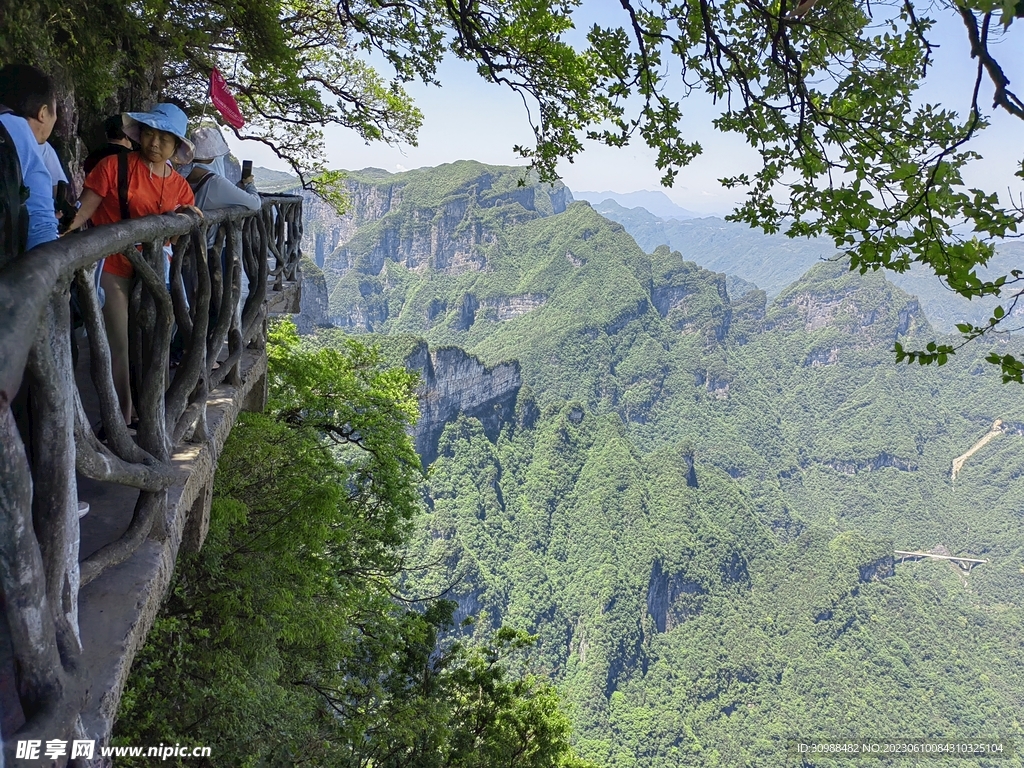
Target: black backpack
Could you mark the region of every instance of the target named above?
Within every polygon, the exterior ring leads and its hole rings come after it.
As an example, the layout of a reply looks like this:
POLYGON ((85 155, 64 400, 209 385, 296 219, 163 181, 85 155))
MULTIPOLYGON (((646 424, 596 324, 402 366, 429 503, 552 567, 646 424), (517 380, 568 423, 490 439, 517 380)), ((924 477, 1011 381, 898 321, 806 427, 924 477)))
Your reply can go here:
MULTIPOLYGON (((12 138, 4 125, 0 122, 0 224, 0 265, 6 264, 24 252, 27 243, 28 227, 28 216, 26 207, 29 191, 24 185, 19 157, 12 138)), ((13 112, 7 107, 0 104, 0 115, 13 112)))

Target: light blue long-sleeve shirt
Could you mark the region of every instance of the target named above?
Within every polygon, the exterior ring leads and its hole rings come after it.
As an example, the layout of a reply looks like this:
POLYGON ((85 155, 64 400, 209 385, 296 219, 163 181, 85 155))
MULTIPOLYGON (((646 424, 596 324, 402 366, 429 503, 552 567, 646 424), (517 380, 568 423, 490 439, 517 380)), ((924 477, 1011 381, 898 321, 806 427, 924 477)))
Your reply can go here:
MULTIPOLYGON (((215 172, 211 172, 211 176, 206 181, 195 193, 195 205, 205 212, 232 206, 243 206, 252 211, 258 211, 262 206, 262 200, 252 182, 243 190, 223 176, 215 172)), ((212 227, 208 233, 208 247, 213 247, 216 241, 218 227, 212 227)), ((195 164, 199 167, 212 171, 210 164, 195 164)))
POLYGON ((26 204, 29 218, 27 248, 31 249, 37 245, 57 239, 57 219, 55 215, 51 178, 41 156, 38 143, 27 121, 23 118, 9 113, 0 116, 0 121, 11 135, 20 162, 24 184, 29 190, 29 197, 26 204))
MULTIPOLYGON (((243 206, 252 211, 258 211, 262 206, 262 200, 251 182, 245 189, 240 188, 221 175, 215 173, 195 193, 196 206, 203 211, 213 210, 231 206, 243 206)), ((199 167, 210 169, 206 164, 199 167)))

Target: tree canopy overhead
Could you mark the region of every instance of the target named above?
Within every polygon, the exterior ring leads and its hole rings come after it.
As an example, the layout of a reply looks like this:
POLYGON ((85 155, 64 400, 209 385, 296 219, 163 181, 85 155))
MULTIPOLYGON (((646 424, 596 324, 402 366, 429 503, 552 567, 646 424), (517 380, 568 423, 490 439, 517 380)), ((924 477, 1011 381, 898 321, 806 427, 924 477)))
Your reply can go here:
POLYGON ((219 68, 236 94, 248 123, 237 135, 265 143, 293 165, 305 180, 324 171, 323 128, 334 124, 353 129, 367 140, 414 143, 423 117, 402 87, 413 79, 436 84, 437 65, 446 54, 477 62, 491 79, 511 86, 542 105, 537 135, 555 152, 572 155, 580 146, 573 132, 584 123, 602 120, 601 105, 590 97, 590 62, 560 37, 571 28, 571 0, 473 3, 433 0, 390 3, 371 0, 143 0, 128 4, 82 0, 28 0, 0 10, 0 22, 6 31, 0 41, 0 61, 28 60, 52 71, 82 120, 64 126, 65 139, 76 133, 86 136, 112 110, 143 107, 161 97, 181 99, 192 115, 215 116, 206 95, 211 68, 219 68), (386 61, 391 71, 384 75, 366 62, 373 55, 386 61), (560 112, 572 116, 572 123, 544 118, 560 112))
MULTIPOLYGON (((721 131, 739 133, 760 155, 762 167, 721 181, 727 186, 747 189, 747 199, 730 217, 773 232, 784 229, 792 236, 828 235, 850 258, 851 268, 905 272, 915 262, 925 264, 953 290, 967 297, 1007 296, 1009 304, 996 310, 987 325, 960 324, 966 341, 997 327, 1016 305, 1021 272, 983 280, 976 271, 992 257, 996 240, 1016 236, 1024 217, 1024 200, 1002 203, 994 190, 967 188, 962 170, 978 156, 969 143, 987 125, 986 92, 992 93, 992 107, 1024 120, 1024 105, 989 46, 997 37, 1019 35, 1024 4, 973 0, 960 4, 834 2, 830 0, 689 2, 621 0, 629 22, 620 29, 593 28, 588 37, 615 111, 629 94, 643 98, 639 114, 622 113, 611 130, 594 131, 594 136, 612 144, 638 132, 657 152, 666 185, 700 149, 678 131, 686 95, 696 90, 711 94, 723 108, 714 125, 721 131), (969 39, 976 77, 967 115, 960 115, 945 105, 923 103, 919 93, 932 61, 937 14, 958 16, 969 39), (667 96, 672 73, 681 77, 685 99, 667 96)), ((943 363, 956 346, 932 344, 919 352, 896 347, 900 360, 943 363)), ((994 356, 1006 378, 1021 380, 1021 364, 1010 356, 994 356)), ((1020 177, 1024 179, 1024 161, 1011 155, 1020 177)))
MULTIPOLYGON (((516 149, 550 179, 560 159, 572 159, 583 150, 585 137, 618 147, 638 139, 654 148, 667 185, 702 149, 680 126, 688 94, 704 91, 722 107, 714 126, 739 135, 760 154, 761 166, 722 182, 748 191, 732 218, 772 232, 831 237, 856 269, 905 271, 915 262, 925 265, 957 292, 968 297, 998 295, 1007 299, 985 325, 961 324, 965 341, 1003 325, 1018 301, 1019 271, 989 279, 978 276, 1000 238, 1017 236, 1024 217, 1024 201, 1002 201, 994 190, 970 188, 964 182, 963 169, 978 156, 971 143, 995 109, 1024 120, 1024 100, 1009 87, 1016 74, 1004 71, 990 44, 999 37, 1020 38, 1023 0, 965 0, 961 4, 854 0, 621 0, 622 25, 591 28, 582 46, 567 42, 586 11, 578 0, 269 0, 143 0, 129 4, 75 0, 28 0, 1 11, 0 60, 26 59, 50 65, 83 113, 81 133, 113 108, 168 94, 190 103, 193 114, 209 113, 205 88, 211 67, 219 67, 238 94, 249 124, 238 134, 269 144, 308 179, 324 171, 322 129, 331 123, 351 128, 368 140, 413 142, 423 118, 402 86, 413 79, 435 83, 438 62, 448 54, 476 63, 482 78, 517 90, 531 114, 536 142, 516 149), (943 104, 924 104, 919 93, 933 57, 935 21, 945 15, 963 25, 977 79, 966 115, 943 104), (389 63, 387 74, 366 64, 371 56, 389 63)), ((943 343, 920 350, 896 349, 901 360, 942 363, 957 346, 943 343)), ((1011 356, 995 357, 1007 378, 1021 381, 1024 365, 1011 356)), ((1024 179, 1024 163, 1011 147, 1007 159, 1024 179)), ((322 190, 333 178, 320 176, 322 190)))

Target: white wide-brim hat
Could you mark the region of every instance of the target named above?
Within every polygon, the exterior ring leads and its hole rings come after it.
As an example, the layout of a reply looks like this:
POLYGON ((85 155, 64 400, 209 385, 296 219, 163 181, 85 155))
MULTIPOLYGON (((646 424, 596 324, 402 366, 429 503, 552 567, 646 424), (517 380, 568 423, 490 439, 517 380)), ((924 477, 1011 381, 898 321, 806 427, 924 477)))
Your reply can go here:
POLYGON ((172 134, 181 141, 171 159, 175 164, 186 164, 192 161, 194 154, 194 144, 186 138, 188 119, 184 112, 174 104, 159 103, 149 112, 131 112, 123 113, 124 133, 139 145, 142 124, 172 134))
POLYGON ((190 137, 194 146, 194 157, 196 162, 202 162, 211 161, 230 153, 230 149, 219 127, 215 125, 204 125, 192 130, 190 137))

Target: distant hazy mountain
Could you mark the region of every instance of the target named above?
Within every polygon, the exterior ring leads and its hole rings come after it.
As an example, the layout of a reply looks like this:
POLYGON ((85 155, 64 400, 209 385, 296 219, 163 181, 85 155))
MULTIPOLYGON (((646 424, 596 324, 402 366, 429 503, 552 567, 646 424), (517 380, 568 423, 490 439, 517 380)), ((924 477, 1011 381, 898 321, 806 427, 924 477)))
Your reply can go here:
MULTIPOLYGON (((754 284, 773 298, 817 262, 837 256, 837 251, 829 239, 792 239, 780 234, 771 236, 742 224, 711 217, 684 221, 656 216, 644 207, 625 208, 609 199, 593 206, 602 215, 621 224, 648 254, 664 244, 705 268, 754 284)), ((886 274, 887 279, 909 293, 919 297, 921 305, 932 324, 942 332, 952 332, 958 322, 984 323, 1000 300, 995 298, 968 300, 948 290, 931 271, 916 264, 910 271, 904 274, 886 274)), ((991 278, 1018 267, 1024 254, 1024 243, 1008 242, 1000 247, 988 270, 980 270, 981 276, 991 278)), ((730 285, 730 294, 744 293, 748 286, 730 285)))
POLYGON ((286 172, 279 171, 257 166, 253 168, 253 173, 257 187, 261 192, 268 193, 283 192, 294 188, 299 185, 299 179, 295 176, 286 172))
POLYGON ((693 261, 708 269, 732 275, 755 284, 773 298, 818 262, 835 255, 836 251, 829 241, 823 239, 812 241, 791 239, 782 235, 769 236, 743 225, 712 217, 686 220, 666 219, 643 207, 626 208, 612 200, 607 199, 594 205, 595 210, 602 215, 621 224, 646 252, 651 253, 660 245, 666 245, 682 254, 684 259, 693 261))
POLYGON ((573 199, 589 201, 594 206, 607 200, 611 200, 626 208, 643 208, 656 216, 669 219, 690 219, 699 218, 704 215, 688 210, 677 205, 668 198, 663 192, 643 190, 628 193, 577 191, 573 190, 573 199))

